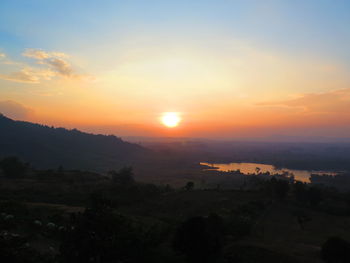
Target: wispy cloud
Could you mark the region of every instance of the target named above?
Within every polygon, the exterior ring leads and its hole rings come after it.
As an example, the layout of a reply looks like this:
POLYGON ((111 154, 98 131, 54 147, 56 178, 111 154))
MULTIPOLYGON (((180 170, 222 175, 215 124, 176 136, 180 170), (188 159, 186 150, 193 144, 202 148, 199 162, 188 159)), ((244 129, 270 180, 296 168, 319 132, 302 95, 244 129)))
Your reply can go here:
POLYGON ((51 68, 59 74, 68 77, 72 77, 77 76, 74 72, 72 68, 68 62, 62 59, 58 58, 53 58, 48 60, 44 63, 46 63, 51 66, 51 68))
POLYGON ((350 113, 350 88, 342 89, 336 90, 320 93, 310 93, 304 94, 294 99, 280 101, 260 103, 257 105, 262 106, 276 106, 297 108, 302 109, 306 113, 350 113))
MULTIPOLYGON (((2 61, 3 64, 13 65, 21 68, 16 71, 9 73, 0 73, 0 79, 19 82, 28 83, 39 83, 43 80, 50 80, 55 77, 62 77, 72 79, 81 79, 87 76, 77 73, 68 60, 69 55, 62 52, 49 52, 39 49, 26 49, 21 55, 35 60, 35 64, 30 65, 23 62, 16 62, 9 59, 2 61)), ((6 58, 6 54, 0 52, 0 59, 6 58)))
POLYGON ((6 80, 18 82, 29 83, 37 83, 39 82, 39 78, 34 74, 30 71, 26 69, 22 69, 21 71, 9 73, 10 74, 0 74, 0 78, 6 80))
POLYGON ((54 72, 49 69, 35 69, 28 67, 21 69, 20 71, 12 72, 8 74, 0 74, 0 78, 6 80, 25 83, 39 83, 41 79, 42 80, 50 80, 56 75, 55 72, 54 72))
POLYGON ((66 54, 62 52, 47 52, 43 50, 39 49, 25 49, 25 51, 21 54, 24 56, 40 60, 42 60, 55 57, 66 58, 70 57, 66 54))
POLYGON ((21 54, 24 56, 31 58, 36 59, 38 64, 46 65, 53 71, 57 73, 57 75, 58 75, 70 78, 78 78, 82 76, 76 73, 69 62, 67 61, 68 55, 62 52, 48 52, 38 49, 27 49, 21 54))

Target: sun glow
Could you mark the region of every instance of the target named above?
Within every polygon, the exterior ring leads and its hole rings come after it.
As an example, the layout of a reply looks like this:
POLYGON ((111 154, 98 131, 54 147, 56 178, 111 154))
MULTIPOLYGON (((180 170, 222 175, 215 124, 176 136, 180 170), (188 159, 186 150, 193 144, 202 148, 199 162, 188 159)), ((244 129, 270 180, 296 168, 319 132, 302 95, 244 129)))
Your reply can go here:
POLYGON ((172 128, 178 126, 181 120, 181 119, 178 113, 174 112, 167 112, 163 114, 161 120, 162 124, 166 126, 167 127, 172 128))

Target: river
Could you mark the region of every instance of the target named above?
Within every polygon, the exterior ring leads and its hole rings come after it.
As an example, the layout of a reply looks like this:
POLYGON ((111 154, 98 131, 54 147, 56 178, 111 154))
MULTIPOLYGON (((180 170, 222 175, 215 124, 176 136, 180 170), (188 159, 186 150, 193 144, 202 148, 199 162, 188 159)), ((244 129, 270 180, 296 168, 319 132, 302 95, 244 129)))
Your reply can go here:
POLYGON ((210 166, 209 170, 216 170, 225 172, 232 171, 240 170, 243 174, 251 174, 264 173, 269 172, 271 175, 276 174, 281 174, 286 173, 293 174, 295 179, 296 180, 309 183, 310 181, 310 175, 313 174, 323 175, 324 174, 331 175, 335 175, 336 173, 328 171, 318 171, 298 170, 283 168, 277 168, 274 166, 269 164, 253 163, 225 163, 227 164, 219 163, 210 163, 202 162, 199 164, 203 165, 210 166))

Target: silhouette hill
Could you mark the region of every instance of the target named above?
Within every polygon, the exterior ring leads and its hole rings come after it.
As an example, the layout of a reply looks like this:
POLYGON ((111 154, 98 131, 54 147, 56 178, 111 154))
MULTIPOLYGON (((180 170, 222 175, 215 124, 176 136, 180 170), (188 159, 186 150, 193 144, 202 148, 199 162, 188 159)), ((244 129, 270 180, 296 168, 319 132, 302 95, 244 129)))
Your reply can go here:
POLYGON ((0 114, 0 158, 7 156, 17 156, 22 159, 29 162, 37 168, 51 168, 61 166, 71 169, 85 169, 99 171, 104 171, 108 169, 117 169, 126 165, 132 165, 151 151, 138 145, 126 142, 116 136, 110 135, 97 135, 82 132, 76 129, 70 130, 63 128, 57 128, 21 121, 15 121, 0 114))

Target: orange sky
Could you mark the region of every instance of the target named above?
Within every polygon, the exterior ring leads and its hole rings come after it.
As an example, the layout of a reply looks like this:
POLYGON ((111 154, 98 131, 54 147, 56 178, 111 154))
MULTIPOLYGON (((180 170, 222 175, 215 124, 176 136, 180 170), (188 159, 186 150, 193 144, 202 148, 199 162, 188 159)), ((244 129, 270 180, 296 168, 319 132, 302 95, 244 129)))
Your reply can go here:
POLYGON ((9 4, 3 8, 20 19, 14 20, 4 13, 2 18, 9 21, 0 33, 3 45, 0 44, 0 111, 13 118, 37 122, 56 126, 75 127, 94 132, 113 133, 123 136, 162 136, 217 137, 225 138, 270 136, 276 133, 287 135, 309 135, 344 137, 350 132, 350 66, 348 62, 348 42, 350 36, 342 25, 349 23, 344 7, 313 6, 305 3, 301 12, 298 5, 270 3, 263 6, 257 2, 247 5, 243 0, 232 4, 220 1, 215 5, 197 6, 198 16, 194 19, 194 14, 181 8, 184 3, 180 2, 173 6, 158 4, 158 9, 152 9, 153 4, 143 6, 114 4, 97 6, 73 5, 81 11, 76 22, 75 12, 56 6, 58 19, 50 24, 39 21, 46 16, 47 5, 21 12, 22 7, 9 4), (182 120, 179 126, 170 129, 161 124, 160 117, 165 112, 179 112, 182 120), (25 21, 34 17, 40 19, 33 21, 31 30, 27 29, 25 21), (115 16, 112 10, 124 10, 120 16, 115 16), (299 13, 299 21, 295 20, 296 9, 299 13), (148 16, 143 10, 148 10, 153 16, 148 16), (102 19, 91 20, 94 15, 102 19), (323 16, 329 17, 326 24, 323 16))

